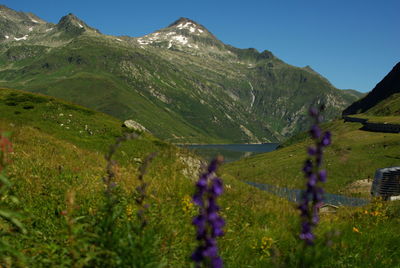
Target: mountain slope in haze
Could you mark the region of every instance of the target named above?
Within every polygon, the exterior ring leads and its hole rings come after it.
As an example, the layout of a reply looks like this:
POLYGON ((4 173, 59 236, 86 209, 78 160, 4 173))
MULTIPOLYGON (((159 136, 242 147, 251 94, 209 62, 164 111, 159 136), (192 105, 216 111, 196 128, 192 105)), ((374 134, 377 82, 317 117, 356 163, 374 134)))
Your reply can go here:
POLYGON ((354 103, 348 107, 343 111, 343 115, 357 114, 366 112, 370 109, 377 105, 381 102, 389 98, 395 94, 400 92, 400 61, 393 68, 375 87, 368 95, 354 103))
POLYGON ((116 37, 102 34, 72 14, 63 17, 57 25, 46 22, 30 14, 14 11, 3 6, 0 9, 0 20, 2 27, 0 46, 0 86, 16 88, 56 96, 109 114, 121 119, 132 119, 140 123, 157 136, 175 142, 241 143, 248 142, 276 142, 306 128, 306 112, 310 104, 325 102, 327 107, 327 120, 336 116, 347 106, 358 98, 335 88, 324 78, 309 67, 301 68, 289 65, 277 58, 269 51, 259 52, 254 49, 240 49, 224 44, 203 26, 189 19, 181 18, 167 27, 148 35, 138 38, 123 36, 116 37))
POLYGON ((367 93, 360 92, 356 90, 352 89, 343 89, 343 91, 349 94, 351 94, 355 96, 357 98, 361 98, 367 95, 367 93))

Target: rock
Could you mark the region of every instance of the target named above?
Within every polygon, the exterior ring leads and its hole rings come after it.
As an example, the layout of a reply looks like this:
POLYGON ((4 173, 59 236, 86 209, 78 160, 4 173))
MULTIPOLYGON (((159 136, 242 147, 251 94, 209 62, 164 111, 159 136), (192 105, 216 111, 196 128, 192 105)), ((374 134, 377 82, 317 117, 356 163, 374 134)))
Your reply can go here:
POLYGON ((186 155, 182 155, 178 157, 180 158, 179 159, 184 166, 185 166, 183 170, 182 169, 182 174, 186 177, 193 179, 194 179, 198 178, 199 174, 200 174, 201 170, 202 163, 200 159, 190 156, 186 155))
POLYGON ((147 129, 139 123, 133 120, 126 120, 125 122, 124 120, 123 127, 125 127, 129 129, 136 131, 141 132, 147 131, 147 129))

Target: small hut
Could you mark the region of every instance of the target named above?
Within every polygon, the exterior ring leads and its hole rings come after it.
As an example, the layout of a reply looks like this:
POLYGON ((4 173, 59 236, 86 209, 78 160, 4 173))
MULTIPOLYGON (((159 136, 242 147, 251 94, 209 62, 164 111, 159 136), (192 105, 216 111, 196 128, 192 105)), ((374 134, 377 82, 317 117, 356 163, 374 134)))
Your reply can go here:
POLYGON ((339 207, 331 204, 324 204, 320 207, 319 212, 322 213, 336 213, 336 212, 339 207))
POLYGON ((375 173, 374 181, 373 181, 371 189, 371 195, 375 197, 380 197, 386 200, 392 200, 396 196, 400 196, 400 167, 391 167, 387 168, 378 169, 375 173))

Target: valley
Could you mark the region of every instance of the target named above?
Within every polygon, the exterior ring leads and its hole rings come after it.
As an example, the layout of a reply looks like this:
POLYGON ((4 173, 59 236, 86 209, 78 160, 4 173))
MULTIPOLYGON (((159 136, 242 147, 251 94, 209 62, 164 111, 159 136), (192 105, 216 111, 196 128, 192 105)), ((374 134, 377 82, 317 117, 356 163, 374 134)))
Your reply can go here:
MULTIPOLYGON (((160 29, 140 37, 106 35, 70 12, 55 23, 50 23, 32 13, 16 11, 1 4, 0 9, 0 267, 263 267, 397 267, 400 263, 400 200, 385 201, 386 196, 371 197, 371 188, 377 169, 400 166, 400 133, 367 130, 365 122, 382 125, 400 124, 400 62, 368 93, 338 89, 310 66, 298 67, 286 63, 268 50, 244 49, 225 44, 199 22, 183 17, 160 29)), ((400 184, 393 178, 393 190, 400 189, 400 184)))
POLYGON ((2 6, 2 25, 7 25, 0 34, 4 37, 0 42, 0 86, 36 92, 60 98, 109 114, 122 120, 135 120, 156 136, 174 143, 246 143, 279 142, 294 134, 307 129, 305 112, 310 104, 324 102, 327 106, 327 120, 339 115, 344 108, 359 98, 362 94, 337 89, 309 66, 302 68, 289 65, 266 50, 260 53, 255 49, 239 49, 223 43, 203 26, 187 18, 181 18, 168 26, 143 37, 111 36, 102 34, 72 14, 65 15, 56 25, 44 21, 35 16, 16 12, 2 6), (29 36, 23 40, 19 36, 29 36))
MULTIPOLYGON (((11 141, 13 145, 12 162, 6 169, 12 184, 11 193, 20 201, 14 204, 7 196, 1 204, 23 215, 22 224, 29 236, 13 228, 12 223, 0 221, 1 230, 10 234, 2 240, 13 245, 13 249, 24 253, 24 259, 7 252, 3 261, 21 266, 40 266, 50 263, 57 266, 92 265, 129 266, 123 260, 130 261, 126 256, 135 256, 135 264, 154 262, 176 267, 190 266, 189 256, 195 245, 191 220, 196 213, 195 207, 186 201, 193 193, 193 186, 201 163, 196 161, 197 156, 162 141, 145 132, 139 138, 122 145, 116 154, 115 181, 121 191, 115 194, 121 200, 114 205, 119 212, 118 221, 125 225, 115 225, 116 239, 113 247, 107 247, 118 255, 102 255, 103 245, 97 237, 106 237, 103 232, 105 196, 103 179, 106 173, 104 156, 113 140, 127 130, 121 127, 122 122, 107 115, 49 97, 2 88, 0 96, 1 129, 12 131, 11 141), (145 234, 148 240, 135 240, 147 249, 136 251, 134 244, 128 248, 121 236, 131 232, 138 219, 132 213, 138 209, 134 198, 141 166, 148 154, 154 151, 158 152, 144 178, 148 184, 146 202, 149 206, 145 213, 147 221, 145 234)), ((224 192, 221 198, 221 214, 227 221, 224 236, 217 241, 225 264, 238 268, 248 264, 252 267, 275 266, 300 266, 299 261, 305 258, 308 262, 329 265, 351 264, 376 266, 383 262, 387 264, 400 263, 396 241, 398 237, 392 230, 398 228, 399 203, 375 201, 361 207, 342 206, 334 213, 321 214, 321 222, 316 231, 318 242, 314 247, 321 255, 316 256, 298 240, 299 217, 296 206, 285 198, 260 190, 242 182, 248 180, 291 188, 302 188, 304 183, 300 170, 306 155, 305 150, 310 141, 300 135, 276 151, 225 164, 219 174, 224 179, 224 192), (272 244, 265 250, 262 242, 267 239, 272 239, 272 244), (362 254, 365 258, 349 258, 354 254, 362 254), (333 247, 326 247, 326 241, 332 241, 333 247), (374 241, 379 238, 379 246, 374 241)), ((361 179, 371 179, 376 168, 398 164, 399 134, 378 133, 361 131, 359 123, 346 123, 335 121, 322 126, 333 133, 332 145, 325 153, 325 165, 328 171, 328 179, 324 187, 326 191, 352 197, 370 198, 366 192, 355 192, 347 186, 361 179)))

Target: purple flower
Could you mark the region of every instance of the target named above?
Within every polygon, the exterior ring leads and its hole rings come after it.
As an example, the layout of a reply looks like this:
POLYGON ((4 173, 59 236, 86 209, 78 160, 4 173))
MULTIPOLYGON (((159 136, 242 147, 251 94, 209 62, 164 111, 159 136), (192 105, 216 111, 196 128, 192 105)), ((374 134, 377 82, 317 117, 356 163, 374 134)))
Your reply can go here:
POLYGON ((326 170, 320 170, 318 174, 318 178, 320 180, 318 181, 325 182, 327 177, 327 173, 326 170))
POLYGON ((313 166, 311 160, 307 159, 309 160, 306 160, 306 161, 303 168, 303 172, 307 174, 311 174, 312 172, 313 166))
POLYGON ((217 197, 221 195, 223 191, 223 183, 220 178, 216 177, 215 173, 218 167, 223 161, 223 157, 218 157, 210 163, 206 173, 202 174, 196 184, 196 191, 193 197, 193 202, 199 206, 200 214, 194 218, 192 222, 195 226, 197 230, 197 234, 196 238, 199 242, 199 245, 190 258, 196 263, 196 267, 200 267, 201 263, 205 262, 215 268, 222 268, 223 264, 222 260, 218 255, 218 249, 216 241, 216 238, 224 234, 222 229, 225 223, 222 217, 218 215, 219 207, 216 201, 217 197))
POLYGON ((320 138, 321 134, 321 130, 318 125, 313 125, 310 130, 310 135, 311 133, 312 138, 316 139, 320 138))
POLYGON ((218 196, 222 194, 223 190, 223 185, 222 180, 218 178, 214 178, 212 181, 211 188, 212 191, 215 196, 218 196))
POLYGON ((307 181, 306 186, 306 190, 303 192, 302 197, 298 206, 302 220, 301 232, 299 237, 306 242, 307 245, 312 245, 315 239, 313 232, 313 228, 318 224, 319 220, 319 214, 318 216, 319 209, 322 205, 323 195, 323 189, 318 184, 318 182, 324 183, 327 178, 327 173, 325 169, 320 170, 323 161, 323 149, 327 146, 331 144, 331 133, 328 131, 323 133, 319 125, 323 119, 321 113, 324 108, 322 105, 319 110, 313 107, 309 109, 309 114, 313 117, 314 123, 309 132, 311 137, 316 145, 308 147, 307 152, 310 157, 305 161, 303 169, 304 174, 307 181))
POLYGON ((316 148, 311 146, 309 147, 308 148, 308 153, 310 156, 314 156, 317 152, 316 148))
POLYGON ((330 145, 331 141, 331 133, 329 132, 325 132, 321 142, 323 146, 327 146, 330 145))

